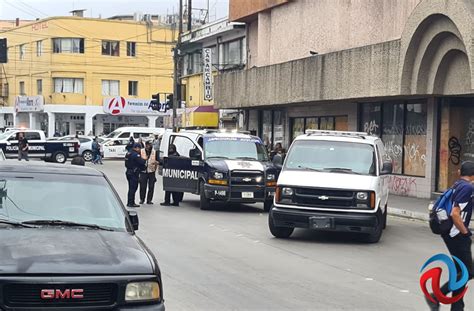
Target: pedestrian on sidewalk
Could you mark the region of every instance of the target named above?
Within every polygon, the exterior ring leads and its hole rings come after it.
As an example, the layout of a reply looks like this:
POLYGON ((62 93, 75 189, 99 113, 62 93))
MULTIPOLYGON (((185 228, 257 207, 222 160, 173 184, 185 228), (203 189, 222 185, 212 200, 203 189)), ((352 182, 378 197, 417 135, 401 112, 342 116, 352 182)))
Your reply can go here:
MULTIPOLYGON (((472 279, 473 273, 472 267, 471 238, 471 234, 469 227, 472 214, 472 202, 474 175, 474 162, 470 161, 462 162, 460 170, 460 178, 453 186, 454 191, 452 197, 453 206, 451 214, 453 225, 449 233, 442 235, 443 240, 452 256, 455 256, 461 260, 467 268, 469 275, 469 279, 472 279)), ((457 311, 464 310, 464 302, 462 299, 451 305, 451 311, 457 311)), ((440 303, 435 304, 427 299, 427 302, 431 310, 440 310, 440 303)), ((441 292, 446 296, 450 291, 447 282, 441 288, 441 292)), ((452 292, 453 296, 457 295, 463 291, 465 287, 452 292)), ((456 266, 458 274, 457 278, 458 280, 462 271, 456 262, 456 266)))
POLYGON ((144 204, 146 196, 146 204, 153 204, 152 200, 153 198, 156 179, 157 160, 156 153, 151 142, 146 142, 144 149, 141 149, 141 158, 146 161, 145 166, 145 170, 140 173, 140 204, 144 204), (148 188, 148 196, 147 193, 147 186, 148 188))
POLYGON ((145 160, 141 158, 140 153, 140 144, 134 144, 130 152, 127 152, 125 157, 126 177, 128 182, 128 186, 127 207, 140 207, 135 202, 135 195, 138 188, 139 182, 139 173, 145 169, 145 160))
MULTIPOLYGON (((184 193, 180 192, 175 192, 165 191, 165 198, 164 202, 161 203, 162 206, 179 206, 179 204, 182 200, 184 193), (171 196, 173 199, 173 203, 171 203, 171 196)), ((178 157, 180 156, 176 149, 176 147, 173 143, 169 146, 168 155, 170 157, 178 157)))
POLYGON ((27 139, 25 138, 23 133, 19 133, 18 146, 18 159, 20 162, 23 158, 25 161, 29 161, 28 153, 29 147, 27 139))

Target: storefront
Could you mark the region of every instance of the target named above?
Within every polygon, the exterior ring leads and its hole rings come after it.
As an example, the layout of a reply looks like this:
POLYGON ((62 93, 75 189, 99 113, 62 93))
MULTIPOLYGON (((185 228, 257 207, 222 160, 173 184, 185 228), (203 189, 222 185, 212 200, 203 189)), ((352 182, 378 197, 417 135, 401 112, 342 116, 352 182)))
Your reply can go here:
POLYGON ((458 171, 463 161, 474 161, 474 97, 454 97, 450 98, 442 98, 438 100, 440 126, 438 127, 439 131, 438 152, 439 161, 437 161, 437 177, 436 190, 441 191, 450 186, 458 177, 458 171))

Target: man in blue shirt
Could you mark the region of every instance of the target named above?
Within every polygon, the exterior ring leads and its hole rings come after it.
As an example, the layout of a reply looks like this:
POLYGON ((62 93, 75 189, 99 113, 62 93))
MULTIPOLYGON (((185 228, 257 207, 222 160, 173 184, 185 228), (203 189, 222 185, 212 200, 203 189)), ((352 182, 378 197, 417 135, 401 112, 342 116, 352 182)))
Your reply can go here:
MULTIPOLYGON (((465 265, 469 273, 469 280, 472 276, 471 233, 469 229, 469 225, 472 214, 472 204, 474 173, 474 162, 468 161, 462 163, 460 170, 460 179, 454 184, 453 205, 451 216, 453 222, 453 226, 449 233, 442 236, 443 239, 451 255, 459 258, 465 265)), ((461 299, 450 306, 452 311, 464 310, 464 301, 461 299)), ((439 304, 434 304, 427 300, 431 310, 439 310, 439 304)), ((448 283, 442 286, 441 291, 445 295, 449 293, 448 283)), ((463 291, 464 287, 453 292, 453 297, 463 291)), ((458 279, 461 271, 456 262, 456 266, 458 273, 458 279)))

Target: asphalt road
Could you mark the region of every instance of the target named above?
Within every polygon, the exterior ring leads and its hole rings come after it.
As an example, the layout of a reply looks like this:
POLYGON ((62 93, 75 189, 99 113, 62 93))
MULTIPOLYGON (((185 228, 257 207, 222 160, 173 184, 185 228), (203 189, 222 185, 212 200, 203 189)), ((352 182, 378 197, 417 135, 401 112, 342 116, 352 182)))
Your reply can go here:
MULTIPOLYGON (((280 240, 272 237, 267 228, 267 214, 262 212, 263 206, 224 206, 212 211, 200 211, 197 196, 185 194, 184 201, 180 207, 163 207, 159 205, 163 197, 160 178, 158 178, 153 206, 145 205, 139 208, 140 227, 138 234, 147 244, 158 258, 163 275, 165 303, 168 310, 427 310, 419 284, 419 270, 424 262, 435 253, 446 252, 443 242, 430 232, 426 223, 412 221, 390 217, 387 228, 379 244, 365 244, 352 234, 329 234, 297 229, 289 240, 280 240)), ((104 166, 98 166, 109 178, 124 200, 127 188, 122 161, 107 161, 104 166)), ((468 290, 466 310, 474 310, 474 294, 468 290)))

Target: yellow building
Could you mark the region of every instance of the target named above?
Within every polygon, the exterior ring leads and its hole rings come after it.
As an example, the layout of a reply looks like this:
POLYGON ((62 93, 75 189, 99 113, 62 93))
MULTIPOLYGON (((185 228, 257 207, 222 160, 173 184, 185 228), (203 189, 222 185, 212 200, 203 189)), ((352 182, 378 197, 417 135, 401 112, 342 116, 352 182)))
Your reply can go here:
POLYGON ((226 19, 222 19, 202 26, 193 30, 192 32, 184 33, 182 39, 181 53, 184 55, 183 60, 182 84, 183 102, 185 109, 180 109, 179 120, 180 126, 185 127, 217 127, 223 124, 219 124, 219 119, 225 119, 225 111, 219 112, 213 108, 214 102, 213 79, 208 80, 209 83, 206 94, 206 85, 205 80, 206 72, 206 60, 205 53, 208 53, 210 65, 207 68, 210 72, 210 75, 214 77, 220 72, 239 68, 243 68, 246 60, 246 53, 245 26, 241 23, 231 23, 226 19))
POLYGON ((0 127, 21 126, 46 130, 49 136, 56 132, 74 134, 79 132, 99 134, 109 132, 120 126, 160 126, 162 113, 148 108, 152 93, 172 93, 173 85, 173 69, 172 48, 175 43, 176 33, 170 26, 153 24, 149 22, 123 21, 75 17, 52 17, 0 32, 0 37, 7 38, 8 50, 8 63, 4 64, 0 77, 0 106, 0 127))

